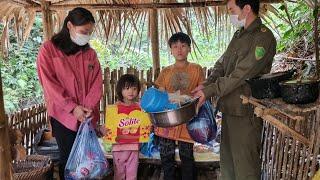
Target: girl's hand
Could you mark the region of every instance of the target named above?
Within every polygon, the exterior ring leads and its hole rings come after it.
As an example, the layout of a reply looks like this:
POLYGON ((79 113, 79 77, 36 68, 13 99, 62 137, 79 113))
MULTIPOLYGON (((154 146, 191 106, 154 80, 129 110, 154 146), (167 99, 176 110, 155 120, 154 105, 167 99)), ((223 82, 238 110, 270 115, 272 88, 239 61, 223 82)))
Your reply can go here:
POLYGON ((108 134, 110 130, 109 130, 103 125, 99 125, 96 129, 97 136, 100 137, 106 136, 108 134))

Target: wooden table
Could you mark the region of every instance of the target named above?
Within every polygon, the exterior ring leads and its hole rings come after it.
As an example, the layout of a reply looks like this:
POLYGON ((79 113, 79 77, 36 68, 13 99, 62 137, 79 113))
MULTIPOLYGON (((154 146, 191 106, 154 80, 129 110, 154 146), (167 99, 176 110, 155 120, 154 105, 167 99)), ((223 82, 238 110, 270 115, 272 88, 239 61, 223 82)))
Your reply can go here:
MULTIPOLYGON (((213 153, 215 152, 197 153, 195 152, 194 154, 196 166, 198 167, 207 168, 218 168, 219 166, 220 157, 219 154, 213 153)), ((159 165, 161 164, 160 159, 160 157, 147 157, 140 153, 139 159, 139 163, 150 164, 159 165)), ((177 149, 176 152, 175 158, 178 165, 182 164, 181 163, 177 149)), ((105 155, 108 160, 112 160, 112 154, 110 153, 105 154, 105 155)))

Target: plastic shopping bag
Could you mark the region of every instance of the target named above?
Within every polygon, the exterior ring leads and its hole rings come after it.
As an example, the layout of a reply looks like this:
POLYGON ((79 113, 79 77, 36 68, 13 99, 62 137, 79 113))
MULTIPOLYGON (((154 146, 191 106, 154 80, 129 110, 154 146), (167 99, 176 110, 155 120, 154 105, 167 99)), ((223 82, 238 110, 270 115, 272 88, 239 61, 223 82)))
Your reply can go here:
POLYGON ((155 137, 154 133, 151 133, 149 137, 150 137, 148 142, 146 143, 142 143, 140 148, 140 152, 145 156, 150 158, 153 157, 157 157, 159 154, 159 149, 157 145, 155 144, 154 139, 155 137))
POLYGON ((84 179, 99 179, 103 177, 108 171, 109 167, 108 163, 100 146, 98 140, 98 138, 93 127, 92 126, 91 119, 87 119, 81 124, 79 129, 74 143, 69 157, 66 165, 65 172, 65 179, 69 180, 84 179))
POLYGON ((187 127, 190 137, 195 141, 199 143, 211 145, 210 144, 209 142, 216 138, 217 131, 217 127, 215 119, 215 112, 212 107, 211 103, 207 100, 200 108, 198 113, 192 120, 187 123, 187 127))

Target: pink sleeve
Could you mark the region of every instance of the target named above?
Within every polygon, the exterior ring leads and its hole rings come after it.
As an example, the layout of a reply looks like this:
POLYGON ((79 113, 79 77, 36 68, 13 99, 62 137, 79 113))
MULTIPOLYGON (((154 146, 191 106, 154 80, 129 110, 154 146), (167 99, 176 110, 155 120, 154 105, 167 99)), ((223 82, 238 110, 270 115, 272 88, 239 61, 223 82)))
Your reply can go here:
POLYGON ((88 108, 92 109, 98 105, 102 96, 102 84, 103 84, 102 80, 102 76, 101 67, 96 55, 96 53, 95 52, 93 56, 95 63, 94 67, 98 67, 96 68, 94 68, 93 77, 93 81, 91 84, 90 90, 85 98, 84 102, 84 106, 88 108))
POLYGON ((49 98, 49 101, 54 100, 55 104, 61 107, 67 112, 71 112, 77 105, 72 98, 68 94, 64 87, 63 88, 58 80, 57 81, 56 74, 52 61, 52 57, 50 57, 50 51, 49 53, 48 48, 45 44, 41 46, 37 59, 37 70, 39 78, 39 80, 43 88, 44 94, 47 96, 44 98, 49 98))

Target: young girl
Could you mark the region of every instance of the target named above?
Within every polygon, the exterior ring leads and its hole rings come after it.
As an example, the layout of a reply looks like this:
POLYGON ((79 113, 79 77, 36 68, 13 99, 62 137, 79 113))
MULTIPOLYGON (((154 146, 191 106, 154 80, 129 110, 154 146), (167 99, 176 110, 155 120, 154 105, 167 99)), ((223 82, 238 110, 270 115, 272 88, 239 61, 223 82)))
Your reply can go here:
MULTIPOLYGON (((138 164, 139 158, 139 143, 124 143, 132 141, 132 136, 126 136, 124 132, 121 136, 122 144, 114 144, 112 148, 113 161, 114 167, 114 180, 133 180, 137 179, 138 164)), ((137 102, 137 98, 140 91, 140 84, 139 80, 136 76, 128 74, 124 74, 126 75, 121 76, 117 84, 116 90, 119 101, 116 104, 118 108, 118 113, 131 114, 129 113, 135 110, 141 110, 139 105, 137 102)), ((116 138, 116 141, 120 142, 120 138, 118 141, 116 138)))

